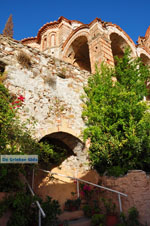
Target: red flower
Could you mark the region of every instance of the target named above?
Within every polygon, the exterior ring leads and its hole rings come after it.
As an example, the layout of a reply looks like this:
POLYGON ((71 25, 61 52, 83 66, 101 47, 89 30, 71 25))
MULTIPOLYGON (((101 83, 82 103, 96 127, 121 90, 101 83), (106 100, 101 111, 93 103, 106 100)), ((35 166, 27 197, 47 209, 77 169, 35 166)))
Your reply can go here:
POLYGON ((13 103, 17 104, 21 102, 20 101, 16 101, 13 103))
POLYGON ((25 96, 24 98, 21 94, 18 98, 20 100, 23 102, 24 102, 25 96))
POLYGON ((84 191, 81 191, 80 193, 83 197, 85 195, 84 191))
POLYGON ((90 186, 86 185, 84 185, 83 190, 91 191, 91 190, 90 186))

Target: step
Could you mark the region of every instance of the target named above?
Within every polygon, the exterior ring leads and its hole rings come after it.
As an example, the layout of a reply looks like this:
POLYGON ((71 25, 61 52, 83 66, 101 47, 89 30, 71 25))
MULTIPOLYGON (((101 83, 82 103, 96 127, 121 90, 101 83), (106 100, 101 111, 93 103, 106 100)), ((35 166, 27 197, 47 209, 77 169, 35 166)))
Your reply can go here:
POLYGON ((65 211, 59 216, 59 220, 62 221, 67 220, 67 221, 71 220, 75 220, 84 216, 84 214, 82 210, 79 210, 70 212, 69 211, 65 211))
POLYGON ((68 224, 70 226, 91 226, 91 219, 85 217, 81 217, 81 218, 69 221, 68 224))

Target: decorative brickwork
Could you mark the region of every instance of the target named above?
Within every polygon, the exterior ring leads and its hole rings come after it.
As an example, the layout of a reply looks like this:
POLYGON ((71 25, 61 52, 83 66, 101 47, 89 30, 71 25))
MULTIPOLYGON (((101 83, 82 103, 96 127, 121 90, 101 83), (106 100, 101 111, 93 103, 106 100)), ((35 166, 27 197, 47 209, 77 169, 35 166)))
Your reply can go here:
POLYGON ((147 29, 145 37, 139 37, 138 43, 137 47, 131 38, 117 25, 109 22, 105 22, 98 18, 94 20, 89 24, 84 24, 78 21, 74 20, 69 20, 63 17, 59 17, 58 21, 51 22, 44 25, 38 32, 37 37, 33 38, 27 38, 22 40, 22 43, 46 52, 46 53, 65 61, 70 63, 80 68, 80 69, 84 69, 90 72, 95 72, 95 63, 99 65, 103 60, 111 66, 115 65, 114 64, 114 56, 122 57, 125 48, 128 47, 131 49, 131 53, 133 57, 140 56, 145 64, 150 64, 150 27, 147 29))

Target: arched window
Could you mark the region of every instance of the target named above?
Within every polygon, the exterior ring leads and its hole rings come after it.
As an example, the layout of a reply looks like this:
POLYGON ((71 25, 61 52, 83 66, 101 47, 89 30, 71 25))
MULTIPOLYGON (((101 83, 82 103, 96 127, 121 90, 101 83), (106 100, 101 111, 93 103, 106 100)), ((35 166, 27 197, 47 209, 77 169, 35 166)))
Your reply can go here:
POLYGON ((54 33, 50 33, 49 38, 49 47, 54 47, 56 44, 56 34, 54 33))
POLYGON ((88 41, 86 36, 79 36, 73 41, 68 49, 67 53, 66 54, 67 58, 68 58, 70 63, 74 65, 79 67, 82 71, 83 69, 88 71, 91 72, 91 67, 89 53, 89 48, 88 41))
POLYGON ((47 37, 44 37, 43 42, 42 50, 45 50, 47 47, 47 37))
POLYGON ((55 46, 55 34, 52 34, 51 37, 51 47, 55 46))
MULTIPOLYGON (((111 45, 113 57, 118 56, 120 58, 122 58, 124 54, 125 48, 127 48, 127 47, 131 49, 130 47, 124 38, 116 33, 111 33, 110 38, 111 41, 111 45)), ((116 63, 115 61, 115 57, 114 60, 115 64, 116 63)))

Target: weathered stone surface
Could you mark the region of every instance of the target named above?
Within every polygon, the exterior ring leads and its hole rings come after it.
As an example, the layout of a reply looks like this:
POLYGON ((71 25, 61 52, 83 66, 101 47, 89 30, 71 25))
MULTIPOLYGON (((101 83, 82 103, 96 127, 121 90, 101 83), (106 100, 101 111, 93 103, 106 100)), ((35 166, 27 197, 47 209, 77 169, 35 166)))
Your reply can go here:
MULTIPOLYGON (((0 36, 1 50, 2 56, 0 61, 7 63, 5 69, 7 73, 7 77, 5 84, 11 92, 17 96, 22 94, 25 98, 23 106, 19 109, 19 113, 22 120, 33 119, 36 121, 35 128, 35 134, 32 134, 39 140, 52 132, 59 132, 59 131, 71 134, 76 137, 79 137, 84 127, 84 123, 81 117, 82 112, 81 101, 80 97, 83 92, 83 86, 87 81, 89 73, 85 71, 81 71, 70 64, 64 62, 31 48, 32 47, 25 46, 5 37, 0 36), (26 53, 30 57, 31 63, 31 67, 27 69, 17 61, 17 55, 22 52, 26 53), (60 72, 67 76, 64 78, 57 77, 60 72), (11 55, 8 53, 11 49, 11 55), (71 83, 71 87, 67 85, 71 83)), ((68 158, 61 167, 66 167, 67 163, 67 168, 72 169, 73 166, 81 169, 81 171, 89 169, 89 165, 84 166, 83 161, 88 162, 87 154, 83 154, 83 145, 80 141, 74 149, 75 156, 68 158)))

